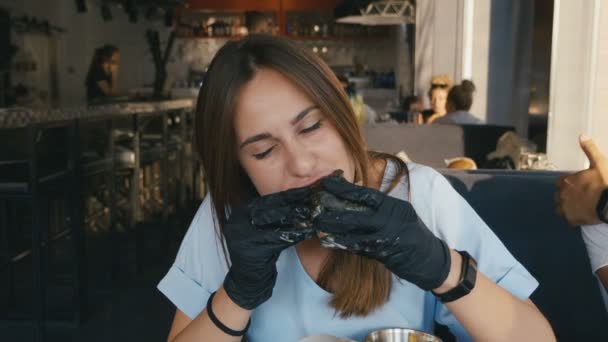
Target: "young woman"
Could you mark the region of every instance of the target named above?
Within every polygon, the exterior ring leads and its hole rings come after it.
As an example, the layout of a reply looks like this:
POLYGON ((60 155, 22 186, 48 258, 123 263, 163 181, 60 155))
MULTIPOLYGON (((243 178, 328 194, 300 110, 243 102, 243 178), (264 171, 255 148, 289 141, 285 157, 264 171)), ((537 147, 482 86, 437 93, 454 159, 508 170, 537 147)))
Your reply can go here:
POLYGON ((406 165, 391 156, 368 152, 347 96, 329 67, 313 54, 284 38, 256 35, 225 44, 212 61, 197 101, 195 135, 209 190, 184 239, 175 262, 158 287, 177 307, 168 341, 240 341, 243 334, 251 341, 297 341, 304 337, 322 333, 362 340, 369 332, 386 327, 407 327, 432 332, 435 321, 447 325, 460 340, 554 341, 549 324, 528 297, 539 284, 510 253, 472 209, 437 171, 415 164, 406 165), (356 212, 335 207, 311 219, 309 186, 320 180, 325 191, 364 210, 356 212), (335 169, 343 170, 344 178, 328 177, 335 169))
POLYGON ((87 101, 94 101, 109 97, 119 95, 118 90, 118 70, 120 59, 120 54, 117 47, 110 45, 105 45, 96 49, 87 74, 85 83, 87 92, 87 101))
POLYGON ((431 85, 428 91, 428 96, 432 107, 422 112, 424 120, 424 122, 429 124, 442 117, 447 113, 447 97, 453 81, 446 75, 436 75, 431 81, 431 85))

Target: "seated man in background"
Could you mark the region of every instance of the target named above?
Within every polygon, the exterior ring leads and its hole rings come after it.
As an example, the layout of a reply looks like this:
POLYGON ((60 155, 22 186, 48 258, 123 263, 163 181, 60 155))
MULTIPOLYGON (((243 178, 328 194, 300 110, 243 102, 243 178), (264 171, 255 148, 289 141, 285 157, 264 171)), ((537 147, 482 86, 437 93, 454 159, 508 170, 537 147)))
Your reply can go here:
POLYGON ((463 80, 460 85, 457 85, 451 88, 448 92, 446 106, 447 114, 444 115, 433 120, 432 123, 441 124, 453 124, 457 125, 474 124, 482 124, 484 122, 469 112, 473 102, 473 94, 475 90, 475 87, 472 81, 467 80, 463 80))
POLYGON ((592 270, 599 279, 603 286, 602 293, 607 310, 608 307, 608 251, 608 160, 598 149, 595 144, 589 137, 582 135, 580 139, 581 147, 589 159, 590 167, 580 172, 562 177, 557 182, 558 191, 556 197, 557 212, 573 225, 580 225, 582 229, 582 236, 587 248, 590 259, 592 270))

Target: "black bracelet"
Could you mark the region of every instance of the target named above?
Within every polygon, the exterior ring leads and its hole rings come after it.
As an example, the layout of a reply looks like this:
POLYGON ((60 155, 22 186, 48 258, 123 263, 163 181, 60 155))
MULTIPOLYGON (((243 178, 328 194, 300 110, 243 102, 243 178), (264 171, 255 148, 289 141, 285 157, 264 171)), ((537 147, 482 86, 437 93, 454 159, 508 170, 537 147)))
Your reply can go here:
POLYGON ((233 330, 228 327, 221 322, 219 320, 214 313, 212 309, 212 300, 216 292, 213 292, 210 296, 208 300, 206 308, 208 316, 215 326, 221 330, 225 333, 229 335, 238 337, 240 336, 244 336, 248 329, 252 320, 250 318, 246 326, 243 330, 239 331, 233 330))

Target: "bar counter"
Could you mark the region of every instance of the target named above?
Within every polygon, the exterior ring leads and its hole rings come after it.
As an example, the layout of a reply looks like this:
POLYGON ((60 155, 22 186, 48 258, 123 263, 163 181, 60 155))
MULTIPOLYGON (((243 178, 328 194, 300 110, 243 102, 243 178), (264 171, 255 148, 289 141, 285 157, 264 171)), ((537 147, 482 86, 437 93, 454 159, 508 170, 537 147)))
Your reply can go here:
POLYGON ((7 278, 0 281, 9 284, 14 304, 4 307, 0 306, 0 321, 26 317, 33 321, 38 335, 43 336, 47 320, 70 321, 77 325, 86 319, 91 293, 114 291, 116 278, 140 274, 150 254, 148 245, 153 244, 153 254, 169 260, 169 242, 184 234, 189 210, 201 197, 201 173, 192 148, 193 98, 160 101, 130 102, 67 108, 38 110, 21 108, 1 108, 0 116, 0 269, 9 269, 7 278), (34 304, 29 311, 23 312, 22 298, 32 298, 34 304), (65 273, 64 281, 55 281, 52 274, 65 273), (30 277, 32 281, 19 281, 30 277), (49 255, 61 255, 53 259, 49 255))
POLYGON ((73 107, 49 109, 31 109, 18 107, 12 108, 0 108, 0 129, 4 129, 23 128, 30 124, 50 124, 56 121, 65 121, 75 119, 87 120, 92 119, 97 119, 109 116, 131 115, 135 114, 142 115, 147 115, 167 111, 183 109, 191 109, 194 103, 193 99, 185 98, 187 99, 179 99, 155 101, 133 102, 127 102, 77 107, 73 107))

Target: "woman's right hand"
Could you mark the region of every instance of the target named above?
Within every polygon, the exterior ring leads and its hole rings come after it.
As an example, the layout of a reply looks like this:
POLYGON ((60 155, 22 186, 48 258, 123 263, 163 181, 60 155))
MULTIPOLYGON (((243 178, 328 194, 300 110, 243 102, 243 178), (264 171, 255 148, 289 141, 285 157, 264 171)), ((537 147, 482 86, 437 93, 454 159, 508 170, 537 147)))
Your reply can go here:
POLYGON ((224 281, 224 289, 233 302, 244 309, 252 310, 270 298, 277 277, 276 262, 281 252, 285 249, 301 241, 311 238, 315 233, 309 220, 310 211, 307 201, 311 190, 306 188, 289 190, 260 197, 245 205, 232 209, 223 230, 231 262, 230 269, 224 281))
POLYGON ((118 64, 113 64, 112 62, 109 66, 110 75, 114 78, 116 78, 118 74, 118 64))

